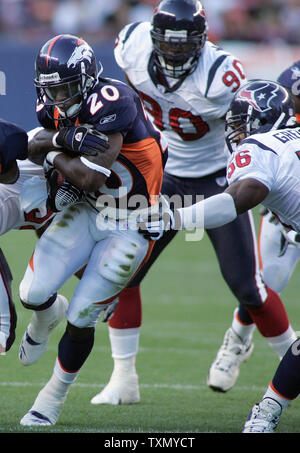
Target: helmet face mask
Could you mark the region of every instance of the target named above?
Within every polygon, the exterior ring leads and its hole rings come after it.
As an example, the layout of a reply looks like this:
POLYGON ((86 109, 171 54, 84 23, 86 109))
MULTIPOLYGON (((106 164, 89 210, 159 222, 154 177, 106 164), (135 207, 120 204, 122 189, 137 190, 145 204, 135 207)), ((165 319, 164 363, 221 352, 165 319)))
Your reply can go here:
POLYGON ((294 125, 294 103, 292 98, 284 87, 275 82, 264 80, 254 80, 249 82, 237 92, 232 102, 226 116, 225 129, 226 134, 225 139, 230 152, 234 151, 235 146, 239 144, 243 139, 255 133, 262 133, 294 125))
POLYGON ((97 80, 97 67, 93 51, 86 42, 72 35, 59 35, 46 43, 40 51, 36 59, 36 77, 34 82, 37 90, 39 102, 44 105, 49 116, 53 118, 55 107, 57 108, 62 119, 69 119, 77 116, 80 111, 82 105, 82 101, 86 98, 89 91, 95 84, 97 80))
POLYGON ((194 0, 166 0, 162 1, 153 17, 151 35, 153 46, 153 50, 155 57, 155 65, 165 76, 180 79, 185 77, 196 69, 199 57, 206 40, 206 30, 207 26, 202 7, 200 1, 194 0))

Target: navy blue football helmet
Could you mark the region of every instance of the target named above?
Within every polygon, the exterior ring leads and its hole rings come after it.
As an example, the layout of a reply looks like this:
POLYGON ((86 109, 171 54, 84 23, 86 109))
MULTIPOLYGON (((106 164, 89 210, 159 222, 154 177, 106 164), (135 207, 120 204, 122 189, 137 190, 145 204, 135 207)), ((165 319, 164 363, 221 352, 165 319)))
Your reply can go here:
POLYGON ((54 107, 57 107, 62 118, 71 118, 78 115, 83 100, 86 99, 88 93, 93 87, 97 80, 97 65, 94 53, 91 47, 82 39, 72 35, 63 34, 55 37, 47 41, 40 50, 36 58, 35 65, 36 77, 34 81, 37 91, 39 102, 45 105, 48 115, 53 118, 54 107))
POLYGON ((199 56, 206 40, 207 23, 205 17, 202 5, 199 0, 163 0, 156 9, 153 17, 151 35, 156 67, 166 76, 178 79, 182 79, 195 70, 197 66, 199 56))
POLYGON ((288 68, 281 73, 276 81, 286 88, 288 88, 294 96, 300 99, 300 60, 296 62, 295 62, 288 68))
POLYGON ((288 91, 278 83, 266 80, 252 80, 242 87, 235 95, 226 116, 226 124, 225 129, 227 133, 226 138, 227 145, 230 151, 233 152, 232 143, 236 142, 237 137, 243 134, 244 138, 255 133, 262 133, 283 128, 290 125, 292 126, 295 122, 295 111, 294 102, 288 91))
POLYGON ((290 91, 293 97, 295 103, 296 119, 300 125, 300 60, 295 62, 289 67, 280 74, 277 80, 278 84, 279 83, 290 91))

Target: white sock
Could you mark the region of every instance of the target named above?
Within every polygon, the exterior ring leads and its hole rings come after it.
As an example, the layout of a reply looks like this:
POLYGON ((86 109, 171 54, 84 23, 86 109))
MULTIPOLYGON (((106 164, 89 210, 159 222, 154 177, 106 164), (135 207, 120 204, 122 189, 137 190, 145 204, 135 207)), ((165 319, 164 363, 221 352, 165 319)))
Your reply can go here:
POLYGON ((119 377, 120 375, 129 376, 135 374, 136 374, 135 361, 136 357, 132 356, 125 359, 120 359, 114 358, 114 368, 113 373, 118 375, 119 377))
POLYGON ((266 338, 271 348, 276 352, 280 359, 281 360, 284 355, 293 342, 297 339, 297 337, 294 331, 290 325, 287 330, 282 334, 274 337, 268 337, 266 338))
POLYGON ((80 370, 79 370, 75 372, 69 372, 63 369, 57 357, 56 360, 53 373, 53 374, 57 375, 56 376, 59 380, 60 381, 66 384, 73 384, 77 378, 80 372, 80 370))
POLYGON ((253 323, 249 325, 242 324, 239 320, 237 314, 238 316, 238 309, 237 307, 234 311, 233 317, 232 326, 231 326, 234 332, 239 336, 243 343, 245 343, 252 338, 256 325, 253 323))
POLYGON ((281 396, 272 389, 270 385, 269 385, 267 390, 263 397, 263 399, 266 398, 271 398, 280 404, 282 408, 282 411, 286 409, 289 405, 291 401, 290 399, 285 398, 282 396, 281 396))
POLYGON ((140 328, 121 329, 117 329, 109 327, 109 334, 113 360, 114 358, 114 373, 118 374, 127 375, 134 374, 136 373, 135 366, 135 361, 136 355, 138 351, 139 342, 140 328))
POLYGON ((61 381, 54 373, 50 379, 43 389, 39 393, 30 411, 36 411, 44 415, 54 424, 57 420, 62 406, 66 398, 71 385, 61 381))
POLYGON ((123 359, 128 358, 136 355, 138 351, 140 328, 121 329, 117 329, 109 327, 109 334, 111 346, 112 354, 112 358, 123 359))

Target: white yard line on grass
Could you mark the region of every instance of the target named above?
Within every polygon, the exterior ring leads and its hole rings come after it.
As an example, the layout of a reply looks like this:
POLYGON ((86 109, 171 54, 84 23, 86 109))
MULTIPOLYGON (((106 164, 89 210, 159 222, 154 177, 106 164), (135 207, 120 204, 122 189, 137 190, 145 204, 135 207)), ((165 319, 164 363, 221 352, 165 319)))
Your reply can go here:
MULTIPOLYGON (((209 388, 205 385, 193 385, 171 384, 162 384, 156 383, 154 384, 140 384, 140 388, 150 389, 161 388, 171 389, 178 390, 201 390, 209 388)), ((35 383, 29 382, 0 382, 0 387, 10 387, 8 386, 17 387, 36 387, 34 386, 40 387, 44 386, 46 382, 35 383)), ((264 391, 266 387, 261 387, 253 385, 254 386, 234 386, 235 390, 242 391, 247 391, 251 390, 256 391, 264 391)), ((93 383, 76 383, 71 387, 94 388, 100 388, 105 386, 105 384, 93 383)))

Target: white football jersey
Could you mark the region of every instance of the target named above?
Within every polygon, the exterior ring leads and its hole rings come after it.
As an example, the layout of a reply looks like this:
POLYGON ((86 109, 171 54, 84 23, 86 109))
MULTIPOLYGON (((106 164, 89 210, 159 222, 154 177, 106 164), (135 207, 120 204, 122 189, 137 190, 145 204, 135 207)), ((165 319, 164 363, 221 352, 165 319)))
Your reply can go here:
MULTIPOLYGON (((25 160, 17 160, 19 171, 19 176, 17 181, 13 184, 0 184, 0 235, 4 234, 12 229, 37 229, 43 226, 53 215, 45 206, 47 195, 46 185, 43 167, 35 164, 28 159, 25 160), (45 199, 43 205, 39 204, 35 208, 25 212, 21 205, 21 199, 25 184, 32 180, 32 178, 35 178, 42 182, 44 189, 42 194, 42 198, 45 199), (46 197, 44 197, 44 193, 46 193, 46 197)), ((28 132, 28 140, 30 141, 34 134, 43 128, 37 128, 28 132)), ((32 194, 30 198, 35 199, 38 197, 40 198, 40 194, 36 193, 36 188, 32 188, 32 194)))
POLYGON ((202 51, 196 70, 186 78, 180 86, 173 92, 167 91, 163 85, 155 84, 151 77, 152 43, 150 33, 151 25, 148 21, 126 25, 120 33, 116 41, 115 56, 118 65, 123 69, 132 85, 139 91, 145 107, 151 119, 158 128, 163 131, 167 139, 169 147, 169 155, 166 167, 168 173, 181 177, 189 177, 193 178, 208 175, 226 167, 227 157, 224 151, 225 144, 224 137, 225 127, 223 118, 227 111, 237 89, 245 83, 246 79, 240 62, 227 52, 207 41, 202 51))
POLYGON ((300 233, 300 127, 273 131, 262 134, 256 134, 244 140, 233 154, 228 163, 227 170, 227 179, 229 184, 241 179, 250 178, 256 179, 262 183, 269 189, 269 193, 262 204, 276 215, 283 224, 290 227, 300 233))

